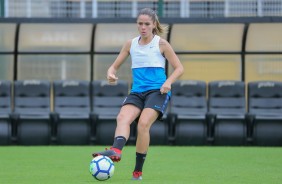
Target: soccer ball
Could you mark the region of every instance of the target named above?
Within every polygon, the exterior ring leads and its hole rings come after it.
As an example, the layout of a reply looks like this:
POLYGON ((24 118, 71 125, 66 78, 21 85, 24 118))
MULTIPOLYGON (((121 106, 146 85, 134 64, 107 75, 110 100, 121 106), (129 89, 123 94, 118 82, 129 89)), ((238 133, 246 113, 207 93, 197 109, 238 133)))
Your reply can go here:
POLYGON ((103 181, 108 179, 112 177, 113 176, 115 167, 113 162, 110 158, 106 156, 101 155, 92 159, 92 160, 90 163, 90 165, 89 170, 92 176, 96 179, 100 181, 103 181))

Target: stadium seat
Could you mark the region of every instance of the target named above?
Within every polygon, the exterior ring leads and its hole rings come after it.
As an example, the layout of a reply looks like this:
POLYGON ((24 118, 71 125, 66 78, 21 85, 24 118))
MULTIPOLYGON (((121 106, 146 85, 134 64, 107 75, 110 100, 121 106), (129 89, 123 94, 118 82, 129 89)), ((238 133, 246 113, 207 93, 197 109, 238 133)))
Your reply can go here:
POLYGON ((216 145, 242 145, 246 144, 247 134, 247 128, 245 120, 246 111, 245 90, 245 83, 241 81, 213 81, 208 84, 208 112, 210 132, 211 137, 213 137, 213 143, 216 145))
POLYGON ((0 80, 0 145, 9 145, 11 142, 12 133, 12 129, 10 117, 11 109, 11 82, 2 80, 1 82, 0 80))
POLYGON ((25 145, 43 145, 50 144, 51 138, 51 130, 50 107, 50 86, 51 86, 49 81, 31 80, 23 80, 19 81, 14 81, 14 110, 13 117, 15 121, 17 128, 17 133, 18 143, 25 145))
POLYGON ((90 102, 90 81, 68 80, 59 80, 53 82, 54 96, 54 114, 55 116, 54 120, 56 129, 55 134, 57 139, 57 143, 63 145, 81 145, 90 144, 91 135, 90 114, 91 109, 90 102))
POLYGON ((170 135, 174 141, 175 145, 201 145, 206 144, 207 136, 207 128, 206 115, 207 111, 206 90, 206 84, 204 81, 192 80, 179 80, 172 84, 172 91, 171 104, 169 116, 170 128, 170 135))
POLYGON ((282 146, 282 82, 274 81, 254 81, 248 83, 248 120, 250 132, 250 137, 252 138, 253 144, 261 146, 282 146))
POLYGON ((107 81, 103 80, 96 80, 92 82, 92 96, 92 118, 95 129, 95 136, 96 140, 95 140, 97 144, 107 145, 111 145, 113 142, 115 132, 116 124, 116 117, 120 110, 122 104, 125 98, 128 94, 128 81, 119 80, 115 85, 110 85, 107 81))
MULTIPOLYGON (((150 129, 150 145, 165 145, 169 144, 169 123, 168 112, 168 108, 167 110, 164 114, 161 120, 156 120, 152 125, 150 129)), ((135 136, 136 137, 137 133, 135 136)))

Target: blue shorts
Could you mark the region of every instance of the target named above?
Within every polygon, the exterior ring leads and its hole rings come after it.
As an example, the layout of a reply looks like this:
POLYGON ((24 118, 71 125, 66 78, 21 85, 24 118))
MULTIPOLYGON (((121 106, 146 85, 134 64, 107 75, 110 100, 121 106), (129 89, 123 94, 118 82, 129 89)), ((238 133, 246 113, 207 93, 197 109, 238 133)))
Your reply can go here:
POLYGON ((168 94, 161 94, 161 93, 159 89, 157 90, 151 90, 139 93, 131 92, 126 98, 123 103, 123 105, 130 104, 132 104, 142 110, 145 108, 150 108, 155 110, 159 112, 159 116, 158 119, 161 120, 164 113, 167 108, 170 97, 168 94))

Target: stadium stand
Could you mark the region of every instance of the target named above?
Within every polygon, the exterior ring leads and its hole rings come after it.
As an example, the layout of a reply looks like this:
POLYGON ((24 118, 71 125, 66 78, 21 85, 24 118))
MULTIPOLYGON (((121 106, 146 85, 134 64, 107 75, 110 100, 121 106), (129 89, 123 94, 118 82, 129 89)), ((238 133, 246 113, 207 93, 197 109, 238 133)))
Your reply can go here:
POLYGON ((12 127, 10 118, 10 114, 12 110, 11 107, 11 83, 12 82, 8 81, 1 80, 0 83, 0 145, 9 145, 11 142, 12 131, 12 127))
MULTIPOLYGON (((257 81, 249 82, 245 91, 245 82, 239 81, 210 81, 207 88, 206 82, 197 80, 178 80, 172 86, 171 102, 162 121, 158 120, 151 126, 151 145, 204 145, 208 144, 215 145, 246 145, 271 146, 282 146, 282 82, 276 81, 257 81), (245 95, 247 90, 248 96, 247 101, 245 95)), ((116 85, 110 85, 104 80, 87 81, 71 80, 59 80, 53 82, 53 93, 50 94, 51 82, 41 80, 28 80, 14 81, 14 85, 9 81, 1 80, 0 85, 0 145, 8 145, 14 142, 23 145, 47 145, 53 143, 63 145, 84 145, 93 143, 102 145, 111 144, 116 126, 116 117, 123 101, 129 90, 127 81, 120 80, 116 85)), ((135 142, 137 124, 133 123, 131 127, 131 133, 128 144, 135 142)))
POLYGON ((170 127, 172 137, 174 137, 174 144, 179 145, 201 145, 206 144, 207 134, 207 128, 206 115, 207 111, 206 92, 206 84, 204 81, 190 80, 180 80, 175 82, 172 86, 172 92, 170 113, 169 117, 171 126, 170 127))
POLYGON ((57 144, 70 145, 82 145, 89 144, 91 135, 90 114, 91 109, 90 102, 90 81, 66 80, 60 80, 58 81, 54 81, 53 85, 54 91, 54 122, 56 126, 55 133, 57 140, 57 144))
POLYGON ((18 81, 14 81, 14 111, 12 117, 15 122, 17 135, 17 140, 19 144, 28 145, 45 145, 50 144, 51 138, 51 129, 50 106, 50 89, 51 85, 49 81, 37 80, 22 80, 18 81))
POLYGON ((253 139, 253 144, 263 146, 277 146, 282 145, 282 82, 276 81, 254 81, 248 83, 248 114, 249 132, 249 136, 253 139))
POLYGON ((129 91, 129 85, 127 81, 119 80, 115 85, 111 85, 105 80, 97 80, 91 82, 92 90, 91 94, 92 102, 92 109, 91 116, 93 121, 94 127, 94 133, 96 140, 95 140, 97 144, 101 144, 108 145, 112 144, 114 136, 116 124, 116 117, 118 113, 125 98, 129 91))
POLYGON ((241 81, 213 81, 208 84, 208 113, 210 129, 210 134, 213 139, 213 143, 216 145, 245 145, 247 137, 247 133, 245 119, 246 110, 245 93, 245 83, 241 81))

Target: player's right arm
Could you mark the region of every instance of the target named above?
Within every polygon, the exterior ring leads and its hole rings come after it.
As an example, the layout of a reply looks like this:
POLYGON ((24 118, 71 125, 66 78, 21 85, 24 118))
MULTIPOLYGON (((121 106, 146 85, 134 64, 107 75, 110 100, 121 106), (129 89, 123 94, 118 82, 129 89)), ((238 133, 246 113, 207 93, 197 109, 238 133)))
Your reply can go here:
POLYGON ((117 83, 115 82, 119 79, 118 78, 116 75, 119 68, 129 55, 130 54, 131 40, 128 40, 123 46, 119 54, 113 63, 109 68, 107 72, 107 78, 109 83, 112 84, 117 83))

